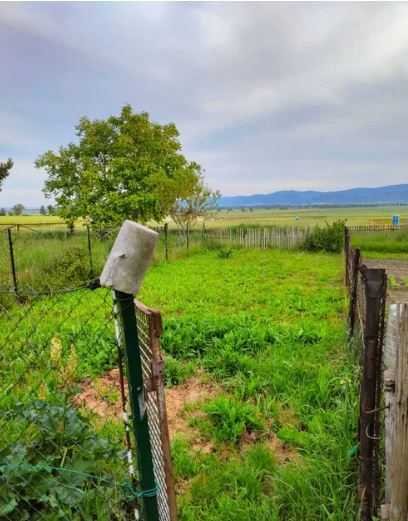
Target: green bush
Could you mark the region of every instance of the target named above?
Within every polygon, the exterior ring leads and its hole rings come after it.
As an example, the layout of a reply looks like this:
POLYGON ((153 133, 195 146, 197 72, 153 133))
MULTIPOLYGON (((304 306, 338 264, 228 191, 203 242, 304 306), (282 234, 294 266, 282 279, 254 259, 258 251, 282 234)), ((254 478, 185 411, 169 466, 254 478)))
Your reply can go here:
POLYGON ((324 227, 316 226, 306 237, 303 248, 307 251, 323 251, 333 253, 340 253, 343 246, 344 230, 345 222, 340 220, 330 224, 326 223, 324 227))
POLYGON ((39 519, 44 520, 69 519, 89 519, 94 518, 90 511, 97 515, 97 519, 123 520, 125 492, 112 475, 112 463, 123 467, 120 445, 113 444, 111 440, 94 432, 90 425, 74 408, 67 406, 51 405, 45 402, 37 401, 27 408, 16 408, 13 412, 27 427, 25 431, 29 436, 22 438, 0 451, 0 519, 17 520, 39 519))

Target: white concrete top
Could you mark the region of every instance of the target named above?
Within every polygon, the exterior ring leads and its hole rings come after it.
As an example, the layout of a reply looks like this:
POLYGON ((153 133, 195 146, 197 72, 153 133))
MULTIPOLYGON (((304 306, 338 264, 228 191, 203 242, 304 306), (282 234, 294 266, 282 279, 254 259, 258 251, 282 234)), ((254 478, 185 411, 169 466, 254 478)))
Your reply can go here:
POLYGON ((158 236, 156 232, 138 223, 126 219, 122 225, 108 257, 100 277, 100 284, 105 287, 114 289, 129 294, 136 294, 139 290, 146 271, 152 260, 155 246, 158 236))

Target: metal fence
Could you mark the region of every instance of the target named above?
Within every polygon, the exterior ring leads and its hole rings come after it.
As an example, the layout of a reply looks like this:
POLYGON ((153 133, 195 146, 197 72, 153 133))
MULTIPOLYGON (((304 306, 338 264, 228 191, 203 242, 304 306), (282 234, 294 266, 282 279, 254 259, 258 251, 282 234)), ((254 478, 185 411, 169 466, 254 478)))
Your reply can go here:
POLYGON ((408 472, 406 464, 408 453, 408 425, 407 421, 408 391, 408 304, 392 304, 387 307, 387 276, 385 270, 377 268, 367 268, 364 264, 360 251, 351 247, 350 230, 346 228, 344 241, 345 251, 345 280, 349 295, 349 331, 350 339, 357 348, 360 359, 360 408, 359 431, 359 485, 360 517, 362 521, 372 521, 379 518, 391 521, 406 521, 408 513, 408 472))
MULTIPOLYGON (((22 225, 0 226, 0 288, 12 288, 14 292, 29 290, 57 290, 89 278, 100 272, 117 232, 116 228, 99 230, 86 226, 77 227, 72 230, 63 225, 44 224, 43 226, 31 225, 22 225)), ((301 248, 310 230, 306 228, 272 226, 268 227, 248 227, 244 226, 209 229, 204 226, 197 228, 173 229, 166 225, 153 228, 160 234, 155 256, 156 260, 173 260, 194 248, 209 248, 214 246, 252 248, 269 248, 292 249, 301 248)))
POLYGON ((16 294, 12 288, 0 293, 0 519, 11 520, 89 519, 124 520, 140 518, 146 521, 175 521, 176 515, 164 397, 163 365, 160 353, 160 315, 139 303, 132 310, 137 328, 136 344, 131 346, 119 340, 125 337, 121 317, 112 312, 112 294, 99 286, 97 280, 89 280, 77 287, 43 291, 20 288, 16 294), (146 373, 143 382, 152 455, 150 463, 154 469, 153 482, 147 488, 139 448, 143 445, 131 395, 136 386, 129 371, 129 349, 138 356, 138 345, 151 374, 146 373), (157 516, 150 515, 146 503, 156 503, 157 516))

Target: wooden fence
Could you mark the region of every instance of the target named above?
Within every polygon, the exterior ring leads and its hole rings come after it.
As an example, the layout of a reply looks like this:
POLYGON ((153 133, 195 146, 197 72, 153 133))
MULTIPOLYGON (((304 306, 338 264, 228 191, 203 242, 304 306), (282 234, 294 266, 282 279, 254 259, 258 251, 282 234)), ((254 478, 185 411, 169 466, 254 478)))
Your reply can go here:
POLYGON ((345 253, 345 281, 349 296, 349 309, 348 316, 350 341, 359 349, 360 371, 359 461, 359 485, 360 517, 361 521, 373 521, 379 518, 389 521, 408 521, 408 304, 392 304, 387 307, 387 276, 385 270, 377 268, 367 268, 364 264, 360 250, 351 248, 350 230, 346 228, 344 241, 345 253))
POLYGON ((300 248, 304 243, 309 233, 309 228, 291 227, 253 227, 238 227, 236 228, 210 229, 205 231, 205 236, 207 240, 212 240, 225 245, 233 245, 248 248, 270 248, 293 249, 300 248))

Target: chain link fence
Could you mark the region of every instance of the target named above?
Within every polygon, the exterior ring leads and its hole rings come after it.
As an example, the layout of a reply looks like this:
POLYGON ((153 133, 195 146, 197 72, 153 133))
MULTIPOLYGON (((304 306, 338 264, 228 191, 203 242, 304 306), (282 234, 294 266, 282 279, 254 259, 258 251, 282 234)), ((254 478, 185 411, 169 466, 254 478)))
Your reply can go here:
MULTIPOLYGON (((0 226, 0 290, 8 289, 15 293, 30 291, 54 291, 77 285, 84 280, 92 278, 101 271, 105 258, 111 247, 118 228, 97 229, 86 226, 77 226, 69 229, 65 224, 20 225, 0 226)), ((217 247, 266 248, 297 249, 302 247, 310 230, 306 228, 272 226, 266 227, 247 227, 243 226, 209 229, 204 226, 199 227, 171 228, 167 224, 152 228, 160 234, 155 254, 156 261, 166 261, 176 259, 192 250, 217 247)))
POLYGON ((176 514, 173 482, 171 477, 170 452, 165 412, 163 369, 160 353, 159 331, 153 328, 151 320, 160 321, 160 315, 139 304, 132 312, 138 327, 136 343, 131 346, 122 342, 124 325, 117 312, 113 312, 112 292, 100 287, 94 275, 99 272, 114 239, 115 230, 98 233, 85 228, 72 234, 64 230, 31 230, 21 226, 0 231, 0 519, 11 520, 37 519, 46 520, 115 520, 142 519, 146 521, 174 521, 176 514), (147 456, 140 453, 140 431, 130 390, 136 388, 129 369, 129 357, 139 352, 139 339, 142 354, 152 373, 145 373, 146 418, 152 451, 151 464, 154 478, 150 487, 146 488, 144 470, 139 461, 147 456), (149 503, 157 506, 149 510, 149 503))

